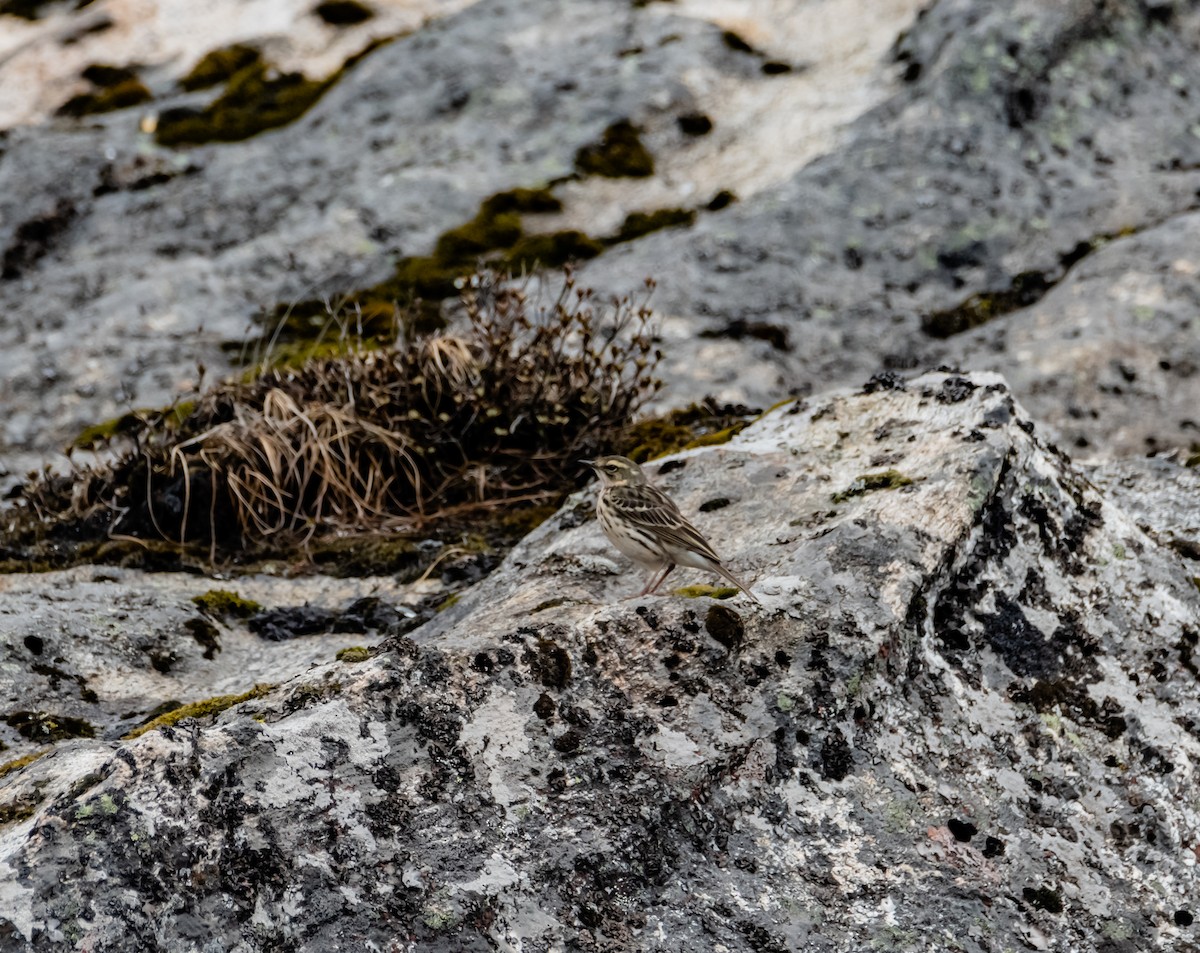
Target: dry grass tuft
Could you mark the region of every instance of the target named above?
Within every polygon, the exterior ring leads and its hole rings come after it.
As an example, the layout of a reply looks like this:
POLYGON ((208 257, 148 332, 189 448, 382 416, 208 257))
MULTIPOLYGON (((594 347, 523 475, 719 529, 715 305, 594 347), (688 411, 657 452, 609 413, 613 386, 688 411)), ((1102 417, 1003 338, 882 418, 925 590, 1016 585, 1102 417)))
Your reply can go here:
POLYGON ((461 297, 459 330, 429 336, 396 346, 307 361, 300 369, 269 369, 246 381, 223 384, 201 395, 185 418, 163 427, 163 415, 149 416, 112 438, 110 463, 77 467, 67 478, 45 479, 27 486, 20 506, 27 515, 70 528, 70 538, 126 537, 208 547, 212 559, 226 559, 265 543, 275 549, 323 535, 398 528, 422 530, 435 520, 522 501, 541 503, 557 499, 578 476, 577 460, 612 448, 646 398, 662 384, 653 378, 658 359, 646 298, 600 303, 568 273, 562 294, 549 304, 531 299, 526 285, 481 272, 468 281, 461 297))

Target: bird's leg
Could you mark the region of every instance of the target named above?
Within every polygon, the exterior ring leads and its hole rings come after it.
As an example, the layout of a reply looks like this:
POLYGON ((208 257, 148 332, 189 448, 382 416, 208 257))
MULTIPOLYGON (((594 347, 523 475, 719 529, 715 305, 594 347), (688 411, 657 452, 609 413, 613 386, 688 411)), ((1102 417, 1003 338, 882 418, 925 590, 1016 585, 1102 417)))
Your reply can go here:
POLYGON ((676 567, 674 563, 668 563, 662 572, 653 579, 651 584, 648 585, 646 590, 642 593, 643 595, 652 594, 660 587, 667 577, 676 567))

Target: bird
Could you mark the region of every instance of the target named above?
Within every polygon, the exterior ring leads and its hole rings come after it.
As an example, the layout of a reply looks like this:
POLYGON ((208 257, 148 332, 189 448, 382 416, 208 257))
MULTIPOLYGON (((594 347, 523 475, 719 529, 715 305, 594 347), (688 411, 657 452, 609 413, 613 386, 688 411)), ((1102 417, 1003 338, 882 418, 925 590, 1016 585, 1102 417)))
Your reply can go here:
POLYGON ((678 565, 717 573, 758 602, 748 586, 730 572, 705 538, 681 513, 678 507, 664 492, 652 485, 638 464, 624 456, 606 455, 593 460, 579 461, 594 470, 601 481, 596 504, 597 518, 605 535, 619 551, 653 574, 639 597, 654 593, 678 565))

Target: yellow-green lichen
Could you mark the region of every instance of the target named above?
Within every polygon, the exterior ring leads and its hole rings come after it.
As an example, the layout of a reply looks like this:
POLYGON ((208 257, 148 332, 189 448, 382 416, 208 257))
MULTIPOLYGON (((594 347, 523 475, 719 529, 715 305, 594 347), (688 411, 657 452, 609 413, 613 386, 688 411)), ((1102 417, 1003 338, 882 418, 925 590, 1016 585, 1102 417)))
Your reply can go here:
POLYGON ((8 761, 0 765, 0 780, 11 773, 19 770, 38 760, 50 752, 53 749, 43 749, 43 750, 25 755, 8 761))
POLYGON ((214 589, 193 597, 191 601, 205 614, 216 619, 246 619, 261 611, 264 607, 254 600, 246 599, 231 590, 214 589))
POLYGON ((845 502, 855 497, 879 490, 891 489, 911 485, 913 480, 896 469, 890 469, 885 471, 859 476, 848 488, 832 495, 832 501, 836 504, 845 502))
POLYGON ((265 696, 272 690, 273 685, 261 684, 246 692, 239 695, 223 695, 184 705, 158 716, 151 721, 134 729, 124 736, 124 740, 132 740, 150 731, 172 726, 185 719, 210 717, 236 705, 265 696))
POLYGON ((673 591, 675 595, 687 598, 694 598, 705 597, 717 599, 727 599, 737 595, 739 591, 736 587, 726 586, 717 586, 705 584, 699 584, 677 588, 673 591))
POLYGON ((360 646, 353 646, 339 650, 336 655, 336 660, 348 663, 357 663, 365 661, 370 658, 370 649, 360 646))
POLYGON ((435 612, 440 613, 445 611, 451 608, 458 603, 461 597, 459 593, 454 593, 449 596, 436 607, 435 612))
POLYGON ((751 421, 738 421, 737 423, 717 431, 699 436, 691 440, 685 445, 684 449, 690 449, 725 444, 748 426, 751 421))

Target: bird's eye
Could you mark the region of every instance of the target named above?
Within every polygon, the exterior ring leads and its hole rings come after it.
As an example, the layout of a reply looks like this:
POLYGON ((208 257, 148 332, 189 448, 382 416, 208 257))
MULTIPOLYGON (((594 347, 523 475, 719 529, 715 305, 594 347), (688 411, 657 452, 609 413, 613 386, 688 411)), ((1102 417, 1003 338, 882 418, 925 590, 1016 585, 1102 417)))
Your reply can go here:
POLYGON ((618 467, 614 464, 609 464, 604 467, 607 472, 613 473, 617 472, 618 467))

